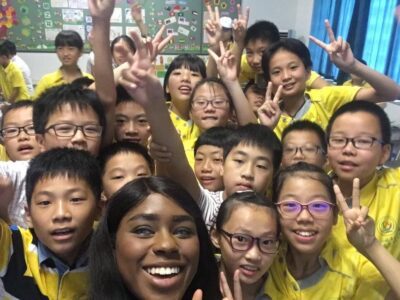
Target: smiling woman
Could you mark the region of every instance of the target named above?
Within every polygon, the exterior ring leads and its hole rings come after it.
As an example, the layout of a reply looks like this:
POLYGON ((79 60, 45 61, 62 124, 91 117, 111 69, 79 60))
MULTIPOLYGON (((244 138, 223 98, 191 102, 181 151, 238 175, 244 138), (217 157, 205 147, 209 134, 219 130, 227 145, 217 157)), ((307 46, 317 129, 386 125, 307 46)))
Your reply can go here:
POLYGON ((90 276, 91 282, 90 299, 191 299, 196 290, 201 289, 203 293, 203 299, 221 299, 218 287, 218 273, 217 266, 212 253, 211 243, 199 209, 196 204, 187 192, 177 184, 167 179, 159 177, 139 178, 127 184, 111 198, 106 214, 100 224, 92 240, 90 256, 90 276))

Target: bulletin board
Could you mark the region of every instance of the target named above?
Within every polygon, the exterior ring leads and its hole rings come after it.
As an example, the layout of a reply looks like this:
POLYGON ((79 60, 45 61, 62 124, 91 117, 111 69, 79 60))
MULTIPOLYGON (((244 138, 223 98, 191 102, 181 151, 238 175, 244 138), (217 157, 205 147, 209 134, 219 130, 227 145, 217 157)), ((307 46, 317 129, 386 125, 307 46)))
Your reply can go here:
MULTIPOLYGON (((0 38, 8 38, 15 42, 19 51, 32 52, 54 52, 54 39, 59 31, 68 29, 77 31, 86 42, 84 47, 88 51, 87 37, 92 27, 92 20, 88 8, 87 0, 0 0, 0 38)), ((204 20, 209 16, 203 0, 116 0, 116 6, 111 21, 111 33, 110 40, 119 35, 128 33, 133 30, 139 31, 133 22, 130 13, 130 6, 136 2, 141 3, 144 22, 149 30, 150 35, 154 35, 164 23, 167 27, 166 31, 174 36, 172 41, 165 50, 164 54, 178 54, 183 53, 206 54, 207 45, 203 29, 204 20)), ((213 6, 219 6, 221 16, 229 16, 233 19, 237 17, 237 10, 236 6, 242 0, 206 0, 213 6)))

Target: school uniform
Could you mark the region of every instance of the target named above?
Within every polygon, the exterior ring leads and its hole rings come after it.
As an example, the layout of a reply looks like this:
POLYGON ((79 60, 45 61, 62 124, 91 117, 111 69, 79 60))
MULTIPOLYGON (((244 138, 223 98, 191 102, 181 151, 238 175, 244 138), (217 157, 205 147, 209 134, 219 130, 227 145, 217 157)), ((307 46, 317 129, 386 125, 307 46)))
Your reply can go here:
MULTIPOLYGON (((346 86, 357 86, 359 85, 355 85, 353 84, 351 79, 346 81, 341 85, 346 86)), ((368 82, 364 81, 363 81, 361 85, 358 86, 365 88, 370 88, 372 87, 368 82)))
POLYGON ((11 61, 10 61, 6 68, 0 66, 0 88, 3 94, 6 101, 9 101, 11 94, 15 88, 18 88, 18 93, 14 101, 30 99, 30 96, 22 73, 20 69, 11 61))

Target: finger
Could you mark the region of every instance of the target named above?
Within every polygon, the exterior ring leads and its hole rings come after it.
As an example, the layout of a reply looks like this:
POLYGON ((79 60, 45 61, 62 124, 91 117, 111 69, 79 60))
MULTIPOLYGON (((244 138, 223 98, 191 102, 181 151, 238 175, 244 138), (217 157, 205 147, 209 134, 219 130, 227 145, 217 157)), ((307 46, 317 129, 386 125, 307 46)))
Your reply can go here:
POLYGON ((215 9, 215 19, 218 23, 220 26, 220 22, 219 24, 220 20, 220 15, 218 6, 216 6, 215 9))
POLYGON ((162 39, 162 36, 165 30, 166 26, 165 24, 161 26, 161 27, 154 37, 153 40, 157 41, 162 39))
POLYGON ((343 39, 340 35, 337 40, 337 46, 338 44, 337 50, 341 52, 341 51, 343 47, 343 39))
POLYGON ((271 100, 272 94, 272 83, 273 82, 269 81, 267 86, 266 93, 266 100, 271 100))
POLYGON ((240 279, 240 271, 238 270, 236 270, 234 274, 234 297, 236 297, 231 299, 240 300, 242 299, 242 293, 240 279))
POLYGON ((220 281, 221 291, 224 297, 227 297, 229 299, 233 299, 233 296, 231 292, 225 275, 224 272, 220 272, 220 281))
POLYGON ((249 20, 250 11, 250 7, 246 7, 245 18, 244 20, 246 21, 246 25, 247 25, 247 21, 249 20))
POLYGON ((349 206, 348 206, 346 201, 338 185, 335 184, 334 186, 334 190, 336 197, 337 204, 339 208, 342 212, 349 210, 349 206))
POLYGON ((219 42, 220 48, 221 57, 225 56, 225 52, 226 53, 224 45, 222 41, 219 42))
POLYGON ((363 206, 362 206, 360 210, 360 216, 362 220, 363 221, 367 220, 368 216, 369 209, 367 208, 369 207, 363 206))
POLYGON ((219 57, 218 56, 213 50, 209 48, 208 50, 207 48, 207 50, 209 54, 214 60, 216 62, 218 62, 219 57))
POLYGON ((242 9, 240 4, 238 2, 237 6, 238 16, 239 21, 240 20, 242 16, 242 9))
POLYGON ((336 39, 333 31, 330 24, 329 20, 325 19, 324 24, 325 22, 325 26, 328 34, 329 39, 331 43, 336 41, 336 39))
POLYGON ((280 101, 283 88, 282 84, 281 86, 280 84, 274 96, 273 102, 276 104, 279 104, 280 101))
POLYGON ((159 53, 161 53, 170 41, 172 40, 173 36, 172 34, 169 34, 166 38, 161 41, 157 48, 159 53))
POLYGON ((327 50, 328 45, 317 38, 313 36, 310 35, 309 38, 310 40, 322 48, 326 50, 327 50))
POLYGON ((135 54, 136 54, 141 58, 146 57, 147 55, 147 48, 140 37, 137 32, 131 30, 130 35, 134 42, 136 47, 136 51, 135 54))
POLYGON ((203 290, 197 289, 193 295, 192 300, 202 300, 202 291, 203 290))
POLYGON ((209 16, 211 20, 214 20, 214 15, 212 9, 210 5, 207 5, 207 10, 209 14, 209 16))
POLYGON ((354 178, 353 182, 352 197, 352 207, 355 208, 359 208, 360 206, 360 182, 358 178, 354 178))

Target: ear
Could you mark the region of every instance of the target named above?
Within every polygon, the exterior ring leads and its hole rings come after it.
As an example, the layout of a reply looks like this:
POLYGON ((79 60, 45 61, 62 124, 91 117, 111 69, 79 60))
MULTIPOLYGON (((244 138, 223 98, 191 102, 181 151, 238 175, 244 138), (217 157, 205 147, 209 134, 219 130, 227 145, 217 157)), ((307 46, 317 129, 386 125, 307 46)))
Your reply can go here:
POLYGON ((312 72, 311 68, 307 68, 306 70, 307 76, 306 75, 306 80, 310 80, 309 79, 311 75, 311 70, 312 72))
POLYGON ((96 220, 100 220, 101 216, 105 214, 105 210, 107 205, 107 200, 108 200, 104 193, 105 192, 102 192, 99 200, 97 206, 97 213, 96 220))
POLYGON ((32 220, 30 212, 30 208, 27 206, 25 206, 25 220, 29 228, 33 228, 32 220))
POLYGON ((219 236, 217 231, 214 227, 211 229, 210 236, 211 240, 213 244, 216 248, 220 249, 219 240, 219 236))
POLYGON ((390 157, 391 151, 391 146, 390 144, 386 144, 382 146, 382 152, 381 157, 379 161, 379 165, 383 165, 390 157))
POLYGON ((40 150, 40 152, 42 152, 46 151, 45 142, 44 134, 36 134, 35 137, 36 137, 36 141, 38 142, 40 150))

